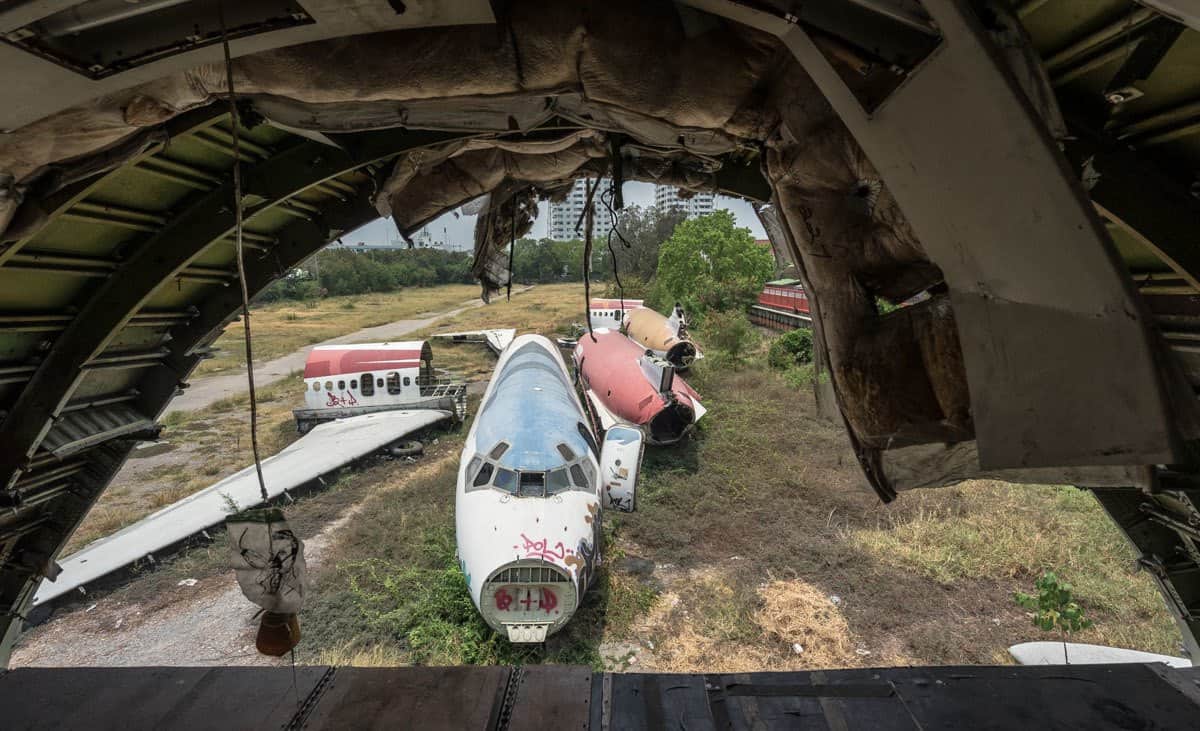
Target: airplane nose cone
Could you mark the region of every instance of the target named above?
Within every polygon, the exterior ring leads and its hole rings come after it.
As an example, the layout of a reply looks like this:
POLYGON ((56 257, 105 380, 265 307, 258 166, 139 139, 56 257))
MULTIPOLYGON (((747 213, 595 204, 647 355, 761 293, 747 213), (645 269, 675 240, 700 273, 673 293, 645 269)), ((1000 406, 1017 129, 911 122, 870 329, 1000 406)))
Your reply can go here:
POLYGON ((504 565, 492 573, 482 587, 479 606, 482 615, 493 628, 515 642, 540 642, 567 622, 578 604, 575 583, 567 572, 552 563, 538 559, 525 559, 504 565))

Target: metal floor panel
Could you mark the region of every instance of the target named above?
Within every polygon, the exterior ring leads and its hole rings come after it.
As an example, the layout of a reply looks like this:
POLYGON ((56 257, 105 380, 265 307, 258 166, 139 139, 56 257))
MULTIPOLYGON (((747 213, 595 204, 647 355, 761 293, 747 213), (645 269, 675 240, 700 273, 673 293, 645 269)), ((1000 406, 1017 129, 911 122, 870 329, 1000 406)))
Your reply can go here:
POLYGON ((297 710, 297 700, 307 697, 328 668, 321 666, 296 667, 294 688, 291 667, 259 668, 207 668, 175 667, 133 668, 22 668, 0 676, 0 727, 10 731, 76 729, 127 731, 147 729, 280 729, 290 722, 297 710))
POLYGON ((711 675, 593 673, 589 668, 567 666, 415 668, 296 668, 297 688, 293 690, 291 668, 177 668, 19 669, 0 676, 0 728, 7 729, 302 729, 598 729, 686 728, 690 730, 803 728, 820 729, 1153 729, 1200 729, 1200 669, 1130 664, 1095 666, 964 667, 901 668, 711 675))

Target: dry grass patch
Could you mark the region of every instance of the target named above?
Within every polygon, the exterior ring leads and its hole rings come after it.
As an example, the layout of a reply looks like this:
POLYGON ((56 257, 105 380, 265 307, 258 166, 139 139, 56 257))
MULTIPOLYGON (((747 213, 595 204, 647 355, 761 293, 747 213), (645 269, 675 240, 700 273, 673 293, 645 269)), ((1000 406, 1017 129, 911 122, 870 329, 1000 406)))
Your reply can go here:
POLYGON ((833 668, 854 667, 862 664, 847 621, 829 595, 801 580, 773 580, 758 590, 761 603, 753 618, 769 638, 777 642, 781 651, 796 654, 795 665, 808 668, 833 668), (795 652, 798 645, 801 652, 795 652))
MULTIPOLYGON (((306 346, 361 329, 453 309, 477 297, 480 289, 476 285, 454 284, 423 288, 408 288, 392 293, 329 297, 308 302, 288 301, 253 307, 251 315, 254 338, 254 353, 256 362, 264 362, 287 354, 306 346)), ((214 344, 217 355, 201 364, 195 373, 197 377, 245 367, 240 320, 234 320, 214 344)))
MULTIPOLYGON (((1078 635, 1077 640, 1170 654, 1179 652, 1179 636, 1150 577, 1136 570, 1134 552, 1089 492, 1069 487, 1015 485, 992 481, 970 481, 954 487, 904 494, 894 507, 880 513, 875 526, 846 529, 847 542, 871 558, 903 571, 914 571, 950 589, 980 577, 990 577, 1015 590, 1030 591, 1036 578, 1046 571, 1054 571, 1074 586, 1075 596, 1096 626, 1078 635)), ((1029 639, 1042 637, 1030 626, 1029 639)))
POLYGON ((514 294, 510 301, 499 295, 487 306, 470 310, 440 321, 435 326, 415 332, 413 338, 430 338, 434 351, 434 364, 438 367, 451 369, 473 380, 490 376, 496 361, 495 357, 483 344, 455 344, 432 338, 436 334, 467 330, 516 328, 518 335, 534 332, 550 337, 567 331, 567 324, 584 321, 586 311, 583 285, 576 283, 538 285, 529 290, 514 294))

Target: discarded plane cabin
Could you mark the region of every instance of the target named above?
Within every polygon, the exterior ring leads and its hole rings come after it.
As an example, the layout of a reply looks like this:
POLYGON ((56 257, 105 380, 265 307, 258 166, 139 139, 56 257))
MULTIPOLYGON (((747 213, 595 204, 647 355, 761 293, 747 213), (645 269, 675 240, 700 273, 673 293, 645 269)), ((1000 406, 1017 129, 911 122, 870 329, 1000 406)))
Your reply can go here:
POLYGON ((812 318, 807 295, 801 281, 797 279, 783 279, 766 283, 762 292, 758 295, 757 302, 750 307, 749 319, 756 324, 779 330, 787 330, 811 326, 812 318))
POLYGON ((432 351, 427 341, 348 345, 316 346, 310 352, 303 371, 306 408, 293 411, 298 429, 302 434, 321 421, 390 410, 426 408, 445 410, 461 421, 466 415, 466 384, 435 372, 432 363, 432 351))
POLYGON ((580 337, 572 353, 582 397, 599 430, 606 430, 618 424, 633 425, 643 430, 649 445, 670 445, 679 442, 705 413, 698 394, 678 375, 673 364, 645 349, 636 342, 616 330, 600 330, 580 337))
MULTIPOLYGON (((572 380, 557 346, 539 335, 521 335, 501 354, 463 449, 458 478, 455 513, 458 554, 474 602, 487 623, 512 642, 540 642, 564 626, 580 604, 601 562, 601 502, 614 485, 627 485, 630 495, 636 482, 636 460, 618 475, 619 463, 608 465, 575 394, 572 380)), ((638 433, 633 450, 639 458, 641 441, 638 433)), ((622 449, 611 461, 628 456, 622 449)))
POLYGON ((626 313, 622 330, 636 343, 681 371, 686 370, 699 355, 697 348, 688 336, 683 311, 677 304, 669 318, 650 308, 638 308, 626 313))
MULTIPOLYGON (((1200 198, 1200 10, 1184 0, 678 0, 389 0, 263 2, 221 3, 29 0, 0 8, 0 468, 0 658, 5 660, 40 583, 57 575, 60 549, 138 441, 155 436, 156 421, 240 305, 240 287, 256 294, 336 237, 387 214, 405 234, 470 201, 478 207, 473 270, 488 295, 510 284, 508 243, 529 231, 540 199, 564 196, 578 177, 649 181, 755 201, 777 257, 795 266, 808 297, 818 363, 868 482, 884 501, 973 477, 1078 486, 1093 491, 1161 588, 1193 658, 1200 657, 1200 402, 1200 198), (244 216, 245 271, 239 283, 232 237, 244 216), (885 314, 877 302, 900 303, 920 294, 928 299, 885 314)), ((925 669, 759 678, 684 678, 669 695, 657 680, 565 671, 552 677, 501 669, 411 671, 423 681, 371 686, 371 671, 304 674, 305 720, 288 711, 293 688, 249 669, 229 692, 186 696, 182 670, 141 677, 137 705, 104 700, 132 675, 20 670, 0 677, 4 725, 69 719, 111 726, 131 717, 162 726, 173 698, 213 726, 221 713, 263 708, 262 724, 353 725, 365 693, 387 713, 417 713, 449 728, 554 716, 567 725, 635 725, 688 714, 725 727, 838 712, 838 723, 866 722, 879 707, 920 727, 993 725, 1036 713, 1046 726, 1085 727, 1111 722, 1111 701, 1149 726, 1191 725, 1197 713, 1191 671, 1136 666, 1098 671, 983 670, 971 681, 925 669), (467 689, 495 706, 456 701, 467 689)))
POLYGON ((598 299, 594 298, 589 301, 589 307, 591 319, 590 323, 593 329, 605 328, 617 330, 621 328, 629 312, 644 307, 643 300, 637 299, 598 299))

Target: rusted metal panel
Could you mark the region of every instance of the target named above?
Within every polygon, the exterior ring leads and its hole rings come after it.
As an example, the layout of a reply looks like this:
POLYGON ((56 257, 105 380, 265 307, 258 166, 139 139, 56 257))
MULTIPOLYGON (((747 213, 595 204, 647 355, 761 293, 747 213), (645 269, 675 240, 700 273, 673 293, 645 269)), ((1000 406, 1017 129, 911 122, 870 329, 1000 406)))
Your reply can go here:
POLYGON ((713 675, 592 673, 589 668, 564 666, 419 668, 297 668, 295 688, 290 668, 144 668, 22 669, 0 676, 0 727, 19 729, 265 728, 306 729, 597 729, 685 728, 689 730, 777 728, 851 729, 977 728, 1026 730, 1031 729, 1119 728, 1194 729, 1200 713, 1200 668, 1170 669, 1158 664, 1024 667, 923 667, 713 675))
POLYGON ((509 718, 508 727, 511 731, 550 729, 565 731, 572 729, 588 729, 591 700, 592 672, 586 667, 543 665, 522 667, 522 677, 509 718))
POLYGON ((691 731, 707 731, 725 726, 718 725, 717 720, 723 718, 719 699, 716 707, 711 706, 704 675, 624 674, 607 674, 603 679, 603 717, 608 721, 598 727, 593 721, 593 728, 629 729, 634 728, 685 728, 691 731))
POLYGON ((127 731, 138 729, 278 729, 284 727, 297 711, 298 700, 304 700, 328 668, 322 666, 287 668, 22 668, 0 676, 0 727, 7 729, 81 729, 127 731))
POLYGON ((442 668, 340 668, 306 720, 305 728, 354 729, 380 729, 421 728, 429 731, 491 728, 498 714, 510 670, 506 667, 452 667, 442 668))

